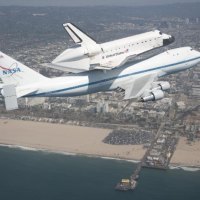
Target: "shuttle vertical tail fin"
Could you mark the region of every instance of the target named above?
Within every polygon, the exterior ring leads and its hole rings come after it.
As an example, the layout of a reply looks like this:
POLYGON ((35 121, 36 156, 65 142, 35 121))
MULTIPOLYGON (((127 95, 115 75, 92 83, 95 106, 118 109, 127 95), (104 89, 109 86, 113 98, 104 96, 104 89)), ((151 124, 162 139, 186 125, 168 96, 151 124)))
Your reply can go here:
POLYGON ((95 45, 96 43, 93 39, 77 27, 74 24, 70 23, 65 23, 67 24, 63 24, 63 25, 65 29, 68 33, 72 39, 75 43, 82 44, 95 45))

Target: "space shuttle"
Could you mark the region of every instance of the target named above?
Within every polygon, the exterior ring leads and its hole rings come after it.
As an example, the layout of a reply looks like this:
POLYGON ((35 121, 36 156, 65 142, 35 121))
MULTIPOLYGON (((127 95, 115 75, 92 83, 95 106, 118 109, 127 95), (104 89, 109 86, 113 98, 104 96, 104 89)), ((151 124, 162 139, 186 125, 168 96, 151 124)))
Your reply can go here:
POLYGON ((48 67, 56 69, 67 72, 78 73, 92 70, 97 69, 106 70, 110 70, 114 68, 119 67, 132 60, 137 56, 148 51, 171 44, 175 40, 173 36, 165 34, 158 30, 148 32, 124 38, 100 44, 93 39, 73 24, 71 23, 67 23, 63 25, 65 29, 75 44, 75 46, 67 49, 53 60, 52 63, 44 64, 48 67))

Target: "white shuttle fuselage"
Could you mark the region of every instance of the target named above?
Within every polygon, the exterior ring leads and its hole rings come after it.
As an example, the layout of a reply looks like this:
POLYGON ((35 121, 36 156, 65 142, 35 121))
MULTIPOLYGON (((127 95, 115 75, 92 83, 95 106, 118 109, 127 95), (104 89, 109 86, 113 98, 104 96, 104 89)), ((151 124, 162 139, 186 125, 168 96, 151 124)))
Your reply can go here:
POLYGON ((63 25, 71 37, 78 46, 71 48, 66 50, 53 60, 51 64, 47 66, 63 71, 77 73, 90 70, 97 69, 109 70, 122 65, 134 58, 138 55, 151 50, 157 48, 167 45, 174 42, 174 37, 170 35, 164 34, 157 30, 140 34, 125 38, 113 41, 100 44, 97 43, 92 39, 75 26, 72 24, 68 23, 63 25))

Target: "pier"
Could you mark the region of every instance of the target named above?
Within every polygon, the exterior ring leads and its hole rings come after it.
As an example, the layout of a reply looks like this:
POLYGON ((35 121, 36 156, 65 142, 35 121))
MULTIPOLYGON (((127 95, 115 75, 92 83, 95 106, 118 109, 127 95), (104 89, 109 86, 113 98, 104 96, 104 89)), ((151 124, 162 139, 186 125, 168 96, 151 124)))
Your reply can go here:
POLYGON ((149 146, 143 157, 132 174, 129 179, 123 179, 116 185, 115 189, 120 191, 124 191, 133 190, 136 188, 140 175, 140 173, 143 167, 159 169, 168 169, 168 166, 171 158, 175 150, 176 145, 178 141, 178 137, 174 135, 168 134, 162 130, 165 129, 165 124, 164 120, 163 120, 155 136, 155 137, 149 146))

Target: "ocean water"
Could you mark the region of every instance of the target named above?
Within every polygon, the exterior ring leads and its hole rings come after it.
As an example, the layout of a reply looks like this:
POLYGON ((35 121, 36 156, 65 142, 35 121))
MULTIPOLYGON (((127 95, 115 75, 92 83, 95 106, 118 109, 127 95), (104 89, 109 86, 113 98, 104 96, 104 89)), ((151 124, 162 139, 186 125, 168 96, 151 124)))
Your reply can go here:
POLYGON ((130 162, 97 158, 74 156, 36 151, 29 151, 5 147, 0 147, 0 200, 79 200, 130 200, 136 199, 139 200, 174 200, 186 200, 190 199, 195 200, 200 200, 200 171, 187 171, 180 169, 173 169, 165 171, 147 169, 143 169, 141 175, 138 186, 135 191, 125 192, 119 192, 114 190, 114 187, 121 178, 128 177, 137 165, 130 162))

